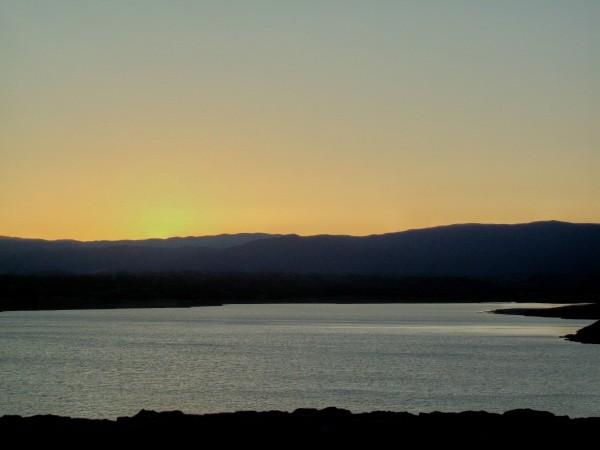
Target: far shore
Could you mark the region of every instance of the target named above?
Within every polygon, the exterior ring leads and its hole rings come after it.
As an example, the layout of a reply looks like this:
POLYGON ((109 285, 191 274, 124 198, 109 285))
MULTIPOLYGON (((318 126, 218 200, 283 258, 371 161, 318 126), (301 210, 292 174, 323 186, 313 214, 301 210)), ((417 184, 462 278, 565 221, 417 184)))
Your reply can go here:
POLYGON ((579 330, 574 334, 564 336, 565 339, 576 342, 594 344, 600 344, 600 303, 588 303, 584 304, 577 304, 548 308, 514 308, 498 309, 490 312, 498 314, 521 315, 539 317, 551 317, 567 319, 592 320, 597 320, 594 323, 579 330))
POLYGON ((190 308, 195 307, 210 307, 241 304, 249 305, 254 304, 428 304, 443 303, 448 304, 471 303, 543 303, 547 304, 558 303, 562 306, 526 308, 521 307, 496 309, 488 312, 496 314, 517 315, 585 320, 597 320, 593 324, 579 330, 574 334, 563 336, 567 340, 583 343, 600 344, 600 303, 579 303, 565 304, 554 299, 521 300, 496 298, 490 299, 435 299, 419 300, 392 298, 356 297, 326 298, 290 298, 258 300, 254 299, 235 301, 214 301, 203 299, 196 300, 168 299, 129 300, 125 299, 108 303, 104 300, 90 299, 86 300, 67 298, 0 300, 0 313, 14 311, 50 311, 83 310, 134 309, 190 308))
POLYGON ((0 274, 0 310, 104 309, 109 308, 156 308, 213 306, 235 303, 416 303, 420 302, 453 303, 513 302, 528 303, 538 302, 562 304, 567 303, 596 302, 600 299, 600 286, 592 279, 576 277, 542 277, 503 280, 426 276, 400 277, 342 274, 246 273, 211 273, 168 272, 162 273, 46 274, 14 275, 0 274))
MULTIPOLYGON (((162 272, 158 273, 109 273, 87 274, 54 273, 26 274, 0 274, 0 311, 76 310, 87 309, 182 308, 216 306, 231 304, 305 304, 322 303, 345 304, 418 303, 494 303, 498 302, 568 304, 554 308, 510 308, 493 311, 500 314, 514 314, 571 319, 600 320, 600 286, 593 277, 585 276, 555 277, 546 276, 506 279, 483 279, 456 277, 413 276, 399 277, 375 275, 331 274, 162 272)), ((594 326, 566 338, 580 342, 600 343, 599 334, 594 326)))
POLYGON ((577 307, 591 305, 587 303, 581 303, 567 304, 550 299, 546 300, 524 300, 520 301, 512 299, 457 299, 453 300, 439 299, 415 300, 398 298, 365 297, 323 298, 318 297, 314 298, 291 298, 256 300, 258 299, 223 301, 225 302, 200 299, 196 300, 166 299, 133 300, 125 299, 108 303, 103 301, 66 298, 62 299, 58 298, 25 300, 0 299, 0 312, 23 311, 54 311, 77 310, 144 309, 215 307, 228 305, 301 304, 337 304, 341 305, 356 304, 374 305, 379 304, 463 304, 467 303, 476 304, 490 304, 522 303, 527 304, 536 303, 549 305, 558 304, 562 306, 547 308, 511 308, 492 310, 491 313, 547 317, 557 317, 577 319, 586 319, 591 318, 584 311, 580 317, 563 317, 552 313, 545 313, 545 311, 561 310, 565 308, 577 307))
POLYGON ((512 308, 498 309, 491 312, 501 314, 519 315, 541 317, 551 317, 567 319, 596 320, 600 320, 600 303, 580 303, 548 308, 512 308))

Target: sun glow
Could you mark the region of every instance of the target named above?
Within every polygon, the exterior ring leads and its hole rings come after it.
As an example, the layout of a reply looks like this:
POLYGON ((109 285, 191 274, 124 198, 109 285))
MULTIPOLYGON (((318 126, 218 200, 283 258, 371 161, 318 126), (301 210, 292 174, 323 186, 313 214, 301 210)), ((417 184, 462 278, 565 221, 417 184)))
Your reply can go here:
POLYGON ((202 229, 203 222, 201 216, 201 212, 192 209, 188 207, 173 205, 156 205, 141 211, 132 225, 132 229, 137 230, 142 237, 151 238, 163 238, 175 236, 185 236, 197 234, 199 229, 202 229))
POLYGON ((307 234, 324 233, 368 234, 459 222, 523 222, 552 219, 580 222, 600 222, 600 132, 600 87, 596 70, 600 65, 600 2, 565 2, 541 9, 537 2, 376 2, 272 2, 152 2, 86 2, 0 1, 0 54, 3 62, 0 83, 0 235, 49 238, 110 239, 252 231, 307 234))

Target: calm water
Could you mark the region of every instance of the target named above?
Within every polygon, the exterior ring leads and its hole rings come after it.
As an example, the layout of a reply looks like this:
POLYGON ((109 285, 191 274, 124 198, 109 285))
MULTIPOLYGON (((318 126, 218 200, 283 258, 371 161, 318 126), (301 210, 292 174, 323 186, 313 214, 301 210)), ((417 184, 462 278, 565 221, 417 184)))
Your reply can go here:
POLYGON ((313 305, 255 305, 176 309, 10 312, 0 313, 0 414, 35 414, 46 413, 92 417, 111 417, 134 414, 142 408, 202 413, 246 409, 289 409, 335 405, 353 410, 452 411, 469 409, 501 411, 525 406, 575 416, 600 416, 600 346, 571 343, 557 338, 591 322, 485 314, 480 312, 508 305, 495 304, 313 305))

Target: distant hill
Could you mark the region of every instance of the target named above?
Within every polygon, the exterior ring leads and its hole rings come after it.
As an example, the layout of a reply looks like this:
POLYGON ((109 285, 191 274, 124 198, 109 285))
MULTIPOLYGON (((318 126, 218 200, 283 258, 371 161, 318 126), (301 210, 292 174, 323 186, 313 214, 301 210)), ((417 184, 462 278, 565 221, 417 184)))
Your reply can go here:
POLYGON ((512 277, 546 275, 586 275, 600 273, 600 224, 579 224, 552 221, 511 225, 463 224, 360 237, 331 235, 304 236, 292 235, 272 235, 260 233, 131 241, 49 241, 33 239, 0 238, 0 273, 28 274, 46 272, 83 273, 195 271, 211 273, 241 272, 246 273, 351 274, 395 276, 512 277))

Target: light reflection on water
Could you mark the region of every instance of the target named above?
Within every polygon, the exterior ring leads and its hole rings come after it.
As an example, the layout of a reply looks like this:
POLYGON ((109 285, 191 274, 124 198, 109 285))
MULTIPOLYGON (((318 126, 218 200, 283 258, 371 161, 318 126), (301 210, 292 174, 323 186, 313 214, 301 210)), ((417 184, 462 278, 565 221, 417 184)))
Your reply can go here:
POLYGON ((294 409, 298 407, 342 406, 356 411, 381 409, 414 411, 483 409, 493 411, 527 407, 578 416, 600 415, 600 346, 571 343, 558 338, 591 322, 488 314, 482 311, 515 305, 487 304, 386 304, 360 305, 308 304, 304 305, 228 305, 220 308, 11 312, 0 313, 0 414, 33 414, 46 413, 94 417, 110 417, 133 414, 142 408, 162 410, 180 409, 189 412, 209 412, 248 409, 294 409))

